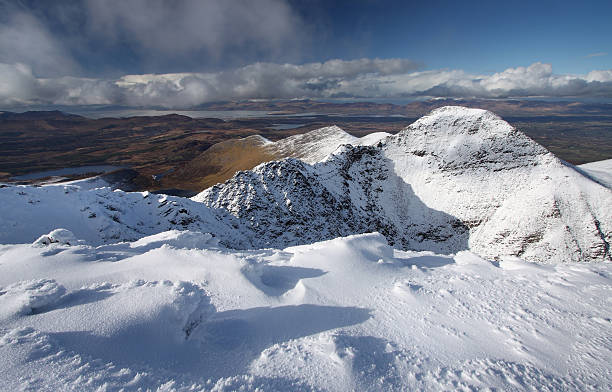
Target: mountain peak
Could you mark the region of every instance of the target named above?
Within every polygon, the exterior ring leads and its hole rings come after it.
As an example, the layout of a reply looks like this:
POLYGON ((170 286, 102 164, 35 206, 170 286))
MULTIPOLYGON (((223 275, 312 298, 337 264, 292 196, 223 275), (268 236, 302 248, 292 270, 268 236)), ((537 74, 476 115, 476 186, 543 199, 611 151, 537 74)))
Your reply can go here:
POLYGON ((327 160, 312 159, 334 143, 329 142, 344 132, 334 126, 301 136, 313 140, 313 136, 332 135, 302 145, 287 143, 311 158, 307 163, 291 160, 265 163, 193 198, 214 208, 227 211, 243 223, 258 246, 287 245, 332 238, 336 236, 375 231, 381 232, 395 247, 450 253, 469 249, 491 259, 511 255, 541 262, 610 260, 608 239, 610 220, 605 218, 610 202, 609 191, 564 165, 551 153, 496 115, 485 110, 451 106, 434 110, 396 135, 386 137, 377 147, 359 146, 360 139, 352 137, 327 160))
POLYGON ((419 157, 417 165, 423 164, 444 171, 483 168, 489 170, 501 170, 528 165, 537 165, 542 155, 552 155, 546 149, 493 113, 485 110, 454 106, 446 106, 437 109, 416 121, 396 135, 390 138, 386 148, 402 155, 406 154, 419 157))
POLYGON ((495 135, 500 136, 506 136, 516 131, 511 125, 495 114, 487 110, 470 108, 458 106, 445 106, 434 110, 427 115, 419 119, 404 130, 412 129, 425 130, 424 134, 430 138, 433 136, 458 135, 465 134, 473 135, 478 133, 481 136, 495 135), (434 131, 434 135, 429 133, 434 131))

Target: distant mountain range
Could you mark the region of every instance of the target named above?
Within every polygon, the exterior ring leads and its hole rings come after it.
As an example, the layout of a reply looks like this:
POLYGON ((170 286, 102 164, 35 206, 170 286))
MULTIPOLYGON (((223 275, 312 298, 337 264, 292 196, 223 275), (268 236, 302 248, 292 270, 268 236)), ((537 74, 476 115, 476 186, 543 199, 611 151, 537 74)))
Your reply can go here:
POLYGON ((299 113, 333 113, 353 115, 373 114, 386 115, 404 115, 410 117, 419 117, 436 108, 452 105, 460 105, 466 107, 481 108, 495 112, 502 116, 521 116, 574 115, 610 115, 612 111, 612 104, 597 102, 520 100, 505 99, 501 100, 469 99, 450 99, 433 99, 402 104, 367 102, 320 101, 307 99, 301 100, 257 100, 213 103, 202 106, 202 109, 211 110, 254 110, 267 111, 278 114, 299 113))

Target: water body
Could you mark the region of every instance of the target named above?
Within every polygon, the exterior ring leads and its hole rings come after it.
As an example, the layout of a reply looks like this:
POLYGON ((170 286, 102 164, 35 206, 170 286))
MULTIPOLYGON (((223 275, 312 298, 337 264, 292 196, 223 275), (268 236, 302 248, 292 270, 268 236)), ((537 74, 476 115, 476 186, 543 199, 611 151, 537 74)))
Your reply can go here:
POLYGON ((70 176, 87 174, 92 173, 99 174, 106 173, 125 168, 120 166, 102 165, 95 166, 85 166, 50 170, 31 173, 23 175, 12 177, 11 180, 34 180, 47 177, 56 176, 70 176))
POLYGON ((268 128, 278 130, 286 130, 298 128, 306 125, 305 123, 297 124, 284 124, 280 123, 278 124, 274 124, 268 128))

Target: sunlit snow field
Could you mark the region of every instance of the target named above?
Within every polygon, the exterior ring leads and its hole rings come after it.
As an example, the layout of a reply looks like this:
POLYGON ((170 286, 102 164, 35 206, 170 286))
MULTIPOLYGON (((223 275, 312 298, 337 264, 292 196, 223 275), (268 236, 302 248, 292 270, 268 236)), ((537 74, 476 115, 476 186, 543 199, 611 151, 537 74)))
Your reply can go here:
POLYGON ((608 263, 536 265, 511 257, 492 263, 466 251, 451 256, 393 250, 379 233, 365 234, 291 248, 236 252, 219 247, 209 235, 186 231, 169 231, 133 242, 99 246, 62 244, 0 245, 0 369, 3 390, 114 390, 125 389, 178 390, 314 390, 461 390, 495 388, 506 390, 610 390, 612 383, 612 265, 608 263))

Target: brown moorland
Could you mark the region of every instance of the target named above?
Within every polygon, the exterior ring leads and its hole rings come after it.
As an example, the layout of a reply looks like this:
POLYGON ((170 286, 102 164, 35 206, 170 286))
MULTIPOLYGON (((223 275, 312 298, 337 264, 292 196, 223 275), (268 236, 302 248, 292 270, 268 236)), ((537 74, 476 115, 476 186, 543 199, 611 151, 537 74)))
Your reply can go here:
POLYGON ((153 191, 171 188, 185 189, 196 192, 232 176, 236 171, 250 169, 260 163, 281 157, 262 148, 262 140, 252 135, 260 135, 272 141, 334 124, 357 137, 380 131, 395 133, 435 107, 447 104, 458 104, 492 110, 566 161, 577 164, 612 158, 612 105, 563 102, 509 101, 474 101, 436 100, 401 105, 366 103, 329 103, 305 100, 299 101, 225 103, 210 105, 205 109, 216 110, 265 110, 269 113, 279 113, 260 118, 225 120, 210 118, 195 118, 174 114, 164 116, 92 119, 56 111, 15 113, 8 112, 0 113, 0 180, 7 181, 13 176, 52 169, 93 165, 113 165, 131 168, 132 189, 153 191), (305 113, 309 115, 286 116, 305 113))

